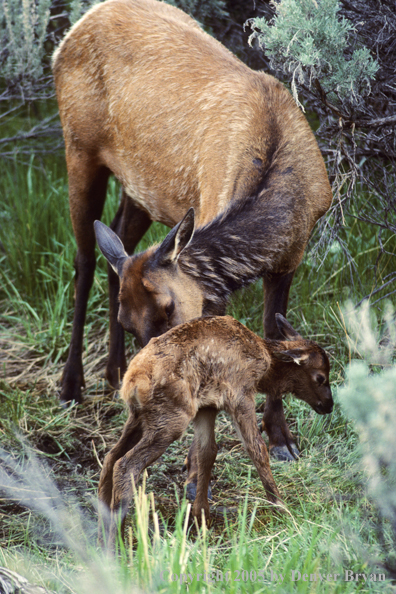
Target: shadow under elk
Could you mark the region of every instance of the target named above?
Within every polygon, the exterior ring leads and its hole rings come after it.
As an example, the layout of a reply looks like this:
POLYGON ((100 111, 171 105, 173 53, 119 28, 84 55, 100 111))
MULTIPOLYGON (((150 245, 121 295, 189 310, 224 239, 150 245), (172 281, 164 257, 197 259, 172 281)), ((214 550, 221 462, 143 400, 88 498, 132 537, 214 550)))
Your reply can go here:
POLYGON ((281 314, 276 314, 276 325, 284 340, 277 341, 260 338, 230 316, 200 318, 174 328, 158 338, 154 338, 131 362, 122 382, 121 395, 129 407, 129 416, 120 439, 105 457, 99 484, 100 521, 98 537, 113 549, 117 532, 117 519, 121 517, 122 533, 127 512, 133 496, 133 485, 137 483, 141 472, 161 456, 171 443, 182 436, 190 422, 194 423, 198 468, 197 494, 192 509, 192 514, 200 523, 203 509, 205 520, 209 520, 208 487, 217 452, 214 431, 216 415, 222 409, 231 416, 237 432, 258 472, 270 502, 279 503, 280 496, 271 472, 267 448, 258 428, 255 410, 255 395, 257 391, 269 393, 274 401, 281 405, 283 392, 289 392, 308 403, 319 415, 332 412, 333 402, 329 381, 329 360, 324 350, 313 341, 304 340, 281 314))
MULTIPOLYGON (((133 332, 142 346, 174 326, 200 316, 225 313, 228 294, 262 276, 264 285, 264 330, 266 338, 279 339, 274 313, 286 314, 290 286, 315 223, 328 210, 332 197, 324 162, 308 122, 285 87, 272 76, 251 70, 182 11, 157 0, 108 0, 91 8, 63 39, 53 58, 53 71, 65 143, 71 217, 78 248, 76 259, 75 307, 70 348, 62 379, 60 402, 81 401, 81 389, 84 384, 82 357, 83 332, 89 291, 93 281, 95 265, 94 221, 101 218, 109 175, 114 174, 123 187, 120 206, 111 225, 114 235, 98 230, 98 243, 111 264, 109 271, 110 317, 110 342, 106 378, 115 388, 126 369, 124 330, 133 332), (153 220, 174 227, 192 206, 181 225, 172 230, 161 245, 129 257, 153 220)), ((276 411, 267 397, 265 424, 270 430, 270 450, 280 458, 292 459, 299 454, 283 416, 282 405, 276 411)))

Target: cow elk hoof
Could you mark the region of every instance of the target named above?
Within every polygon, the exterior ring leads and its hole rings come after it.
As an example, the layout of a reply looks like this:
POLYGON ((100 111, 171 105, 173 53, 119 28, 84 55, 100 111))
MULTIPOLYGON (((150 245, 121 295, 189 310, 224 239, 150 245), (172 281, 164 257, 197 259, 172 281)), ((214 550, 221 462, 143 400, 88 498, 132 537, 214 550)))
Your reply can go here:
POLYGON ((295 444, 290 444, 291 453, 287 445, 281 446, 275 446, 270 449, 270 455, 274 460, 288 462, 293 462, 299 458, 300 454, 295 444))
POLYGON ((121 386, 122 378, 125 372, 125 367, 123 370, 119 367, 113 368, 115 367, 107 367, 105 374, 105 378, 107 382, 110 389, 113 390, 119 390, 120 386, 121 386))
POLYGON ((60 404, 62 408, 66 409, 70 407, 75 404, 82 404, 83 399, 82 397, 81 382, 76 381, 74 382, 65 382, 63 383, 60 395, 60 404))

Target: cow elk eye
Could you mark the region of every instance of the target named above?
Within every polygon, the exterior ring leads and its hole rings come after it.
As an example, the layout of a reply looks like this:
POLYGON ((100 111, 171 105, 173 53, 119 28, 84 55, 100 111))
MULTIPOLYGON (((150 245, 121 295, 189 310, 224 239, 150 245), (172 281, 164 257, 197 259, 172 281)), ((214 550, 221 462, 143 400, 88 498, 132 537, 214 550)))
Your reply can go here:
POLYGON ((320 385, 324 384, 326 380, 325 376, 321 375, 318 375, 316 379, 317 383, 320 385))
POLYGON ((171 302, 166 305, 165 310, 166 315, 169 320, 173 313, 175 308, 175 304, 173 300, 171 302))

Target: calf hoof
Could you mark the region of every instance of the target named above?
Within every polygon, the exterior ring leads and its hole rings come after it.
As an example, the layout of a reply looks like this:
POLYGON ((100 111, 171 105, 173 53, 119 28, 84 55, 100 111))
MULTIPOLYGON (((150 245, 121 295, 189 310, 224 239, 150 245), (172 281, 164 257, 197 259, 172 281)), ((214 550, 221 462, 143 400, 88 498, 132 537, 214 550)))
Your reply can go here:
MULTIPOLYGON (((193 502, 195 500, 197 492, 197 483, 195 482, 191 482, 186 485, 186 497, 189 501, 193 502)), ((211 486, 209 483, 208 492, 208 500, 211 501, 213 500, 211 486)))
POLYGON ((290 446, 290 451, 288 445, 280 446, 275 446, 270 449, 270 456, 276 460, 283 461, 294 462, 300 455, 299 451, 296 446, 293 442, 290 446))

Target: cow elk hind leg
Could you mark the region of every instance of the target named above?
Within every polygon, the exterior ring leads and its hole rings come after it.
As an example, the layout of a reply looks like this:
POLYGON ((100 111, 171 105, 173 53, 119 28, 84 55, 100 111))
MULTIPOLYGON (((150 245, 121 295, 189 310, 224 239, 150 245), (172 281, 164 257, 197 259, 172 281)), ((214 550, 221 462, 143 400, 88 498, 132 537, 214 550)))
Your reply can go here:
MULTIPOLYGON (((269 439, 269 448, 271 457, 279 461, 293 461, 299 457, 299 451, 285 419, 282 400, 281 398, 274 401, 272 394, 267 394, 262 425, 262 430, 265 430, 269 439)), ((278 274, 268 274, 263 277, 264 295, 264 314, 263 318, 264 336, 269 339, 280 340, 284 338, 277 325, 276 320, 276 312, 286 316, 290 288, 295 272, 282 275, 278 274)))

